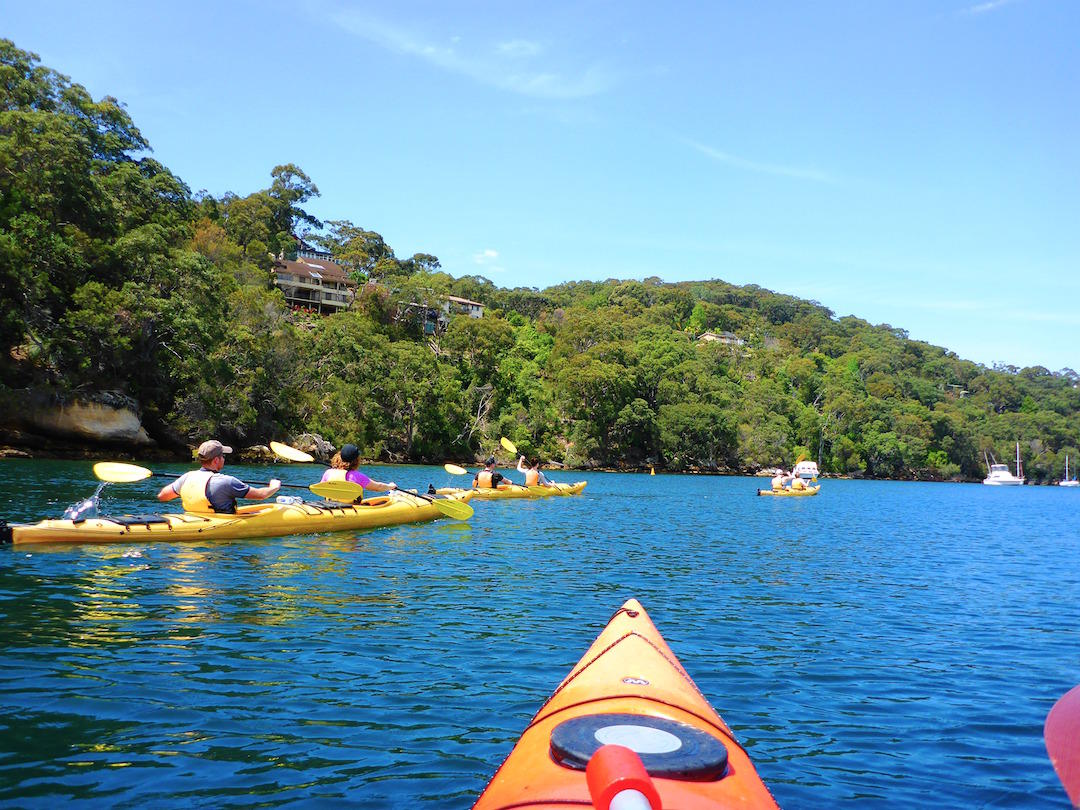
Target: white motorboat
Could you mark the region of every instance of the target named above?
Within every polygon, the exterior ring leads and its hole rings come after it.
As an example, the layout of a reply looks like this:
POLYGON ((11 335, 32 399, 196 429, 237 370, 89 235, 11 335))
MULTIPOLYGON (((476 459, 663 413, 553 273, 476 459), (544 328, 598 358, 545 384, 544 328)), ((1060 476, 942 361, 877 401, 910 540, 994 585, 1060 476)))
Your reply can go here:
POLYGON ((793 470, 793 475, 804 480, 804 482, 816 481, 819 474, 819 470, 815 461, 798 461, 793 470))
MULTIPOLYGON (((1020 455, 1019 441, 1016 445, 1016 475, 1011 474, 1006 464, 998 464, 991 453, 986 460, 989 472, 983 483, 984 485, 1003 486, 1019 486, 1025 483, 1020 455)), ((987 456, 984 451, 984 459, 987 456)))
POLYGON ((1080 487, 1080 481, 1075 478, 1070 479, 1069 476, 1068 455, 1066 455, 1065 472, 1064 479, 1058 483, 1059 486, 1064 487, 1080 487))

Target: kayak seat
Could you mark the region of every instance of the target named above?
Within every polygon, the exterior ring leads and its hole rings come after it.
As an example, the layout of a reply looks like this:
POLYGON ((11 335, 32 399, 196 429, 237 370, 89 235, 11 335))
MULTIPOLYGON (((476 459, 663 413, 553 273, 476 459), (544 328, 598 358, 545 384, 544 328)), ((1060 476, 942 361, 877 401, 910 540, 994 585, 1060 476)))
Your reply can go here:
POLYGON ((560 765, 576 770, 584 770, 595 751, 605 744, 618 744, 629 748, 637 753, 650 776, 702 781, 719 779, 727 772, 728 751, 720 740, 695 727, 663 718, 642 715, 609 713, 581 716, 564 721, 552 730, 550 740, 551 755, 560 765))

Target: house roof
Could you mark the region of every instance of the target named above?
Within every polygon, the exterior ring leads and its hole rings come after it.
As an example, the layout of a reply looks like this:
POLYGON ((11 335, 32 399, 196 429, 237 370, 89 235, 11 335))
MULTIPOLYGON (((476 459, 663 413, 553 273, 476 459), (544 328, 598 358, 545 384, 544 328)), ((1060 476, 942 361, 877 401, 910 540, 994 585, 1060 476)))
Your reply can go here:
POLYGON ((483 307, 485 306, 483 303, 474 301, 468 299, 450 295, 446 295, 446 299, 449 301, 461 304, 483 307))
POLYGON ((278 273, 289 273, 308 278, 340 283, 355 287, 358 283, 348 276, 340 265, 328 260, 301 258, 297 260, 279 260, 274 263, 274 270, 278 273))
POLYGON ((735 341, 741 340, 735 333, 728 331, 723 331, 719 332, 705 332, 698 336, 698 340, 709 340, 711 339, 735 341))

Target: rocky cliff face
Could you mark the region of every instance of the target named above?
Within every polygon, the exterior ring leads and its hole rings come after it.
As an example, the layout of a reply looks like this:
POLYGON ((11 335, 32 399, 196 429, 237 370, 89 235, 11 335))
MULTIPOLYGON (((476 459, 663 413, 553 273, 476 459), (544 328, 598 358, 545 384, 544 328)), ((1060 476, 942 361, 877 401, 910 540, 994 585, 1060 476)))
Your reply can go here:
POLYGON ((104 392, 77 398, 68 398, 38 391, 24 390, 12 392, 7 402, 6 422, 12 426, 50 440, 68 440, 78 444, 104 444, 147 448, 155 444, 142 426, 138 404, 128 396, 115 392, 104 392))

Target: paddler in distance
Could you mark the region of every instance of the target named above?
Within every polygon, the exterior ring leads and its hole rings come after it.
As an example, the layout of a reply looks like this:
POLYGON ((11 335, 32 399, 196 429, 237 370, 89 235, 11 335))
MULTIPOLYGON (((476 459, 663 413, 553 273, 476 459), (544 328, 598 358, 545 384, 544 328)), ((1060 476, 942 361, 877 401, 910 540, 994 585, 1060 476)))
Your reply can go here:
POLYGON ((232 452, 232 448, 216 440, 210 440, 201 444, 197 451, 197 458, 201 469, 187 472, 161 489, 157 496, 159 501, 170 501, 178 497, 182 499, 183 507, 186 512, 236 514, 236 499, 243 498, 260 500, 273 496, 280 488, 280 481, 274 478, 265 487, 252 487, 235 477, 220 473, 225 464, 225 455, 232 452))
POLYGON ((490 456, 485 463, 484 469, 478 471, 474 477, 473 484, 473 488, 497 488, 502 484, 513 485, 513 482, 495 470, 496 464, 496 460, 494 456, 490 456))
POLYGON ((787 473, 782 467, 777 469, 777 474, 771 479, 771 486, 774 491, 789 488, 794 477, 793 474, 787 473))
POLYGON ((518 471, 524 473, 524 485, 528 487, 539 486, 550 487, 554 487, 553 483, 549 481, 540 469, 540 462, 539 458, 534 458, 530 461, 523 455, 521 455, 517 466, 518 471))

